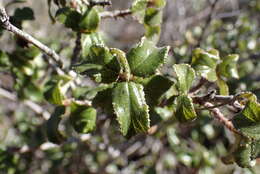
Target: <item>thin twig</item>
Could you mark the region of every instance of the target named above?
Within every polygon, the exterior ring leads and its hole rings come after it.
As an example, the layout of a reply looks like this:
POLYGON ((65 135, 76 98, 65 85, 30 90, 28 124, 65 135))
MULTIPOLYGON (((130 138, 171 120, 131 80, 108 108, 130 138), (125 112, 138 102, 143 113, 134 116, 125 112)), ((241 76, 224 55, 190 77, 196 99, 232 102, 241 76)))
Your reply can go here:
POLYGON ((205 78, 202 77, 196 86, 195 86, 190 89, 189 93, 196 94, 204 84, 208 82, 205 78))
POLYGON ((127 10, 121 10, 109 11, 101 12, 100 15, 102 18, 114 18, 121 17, 125 17, 132 14, 131 10, 129 9, 125 9, 127 10))
MULTIPOLYGON (((20 37, 30 43, 34 45, 38 48, 43 52, 49 56, 52 60, 53 61, 57 64, 59 68, 62 68, 62 62, 60 57, 55 51, 51 49, 47 46, 42 43, 30 35, 21 30, 12 24, 10 23, 9 18, 4 8, 0 8, 0 25, 5 29, 8 31, 9 31, 20 37)), ((57 68, 58 72, 62 72, 62 70, 57 68)))
POLYGON ((92 6, 107 6, 112 5, 112 2, 110 0, 106 0, 100 1, 90 0, 89 5, 92 6))
MULTIPOLYGON (((243 135, 240 131, 235 128, 232 122, 225 117, 221 111, 217 108, 214 108, 210 109, 210 110, 214 117, 215 118, 220 122, 227 128, 232 132, 233 132, 244 137, 246 136, 244 135, 243 135)), ((215 106, 212 103, 206 102, 203 105, 206 107, 210 107, 215 106)))
POLYGON ((82 49, 81 44, 81 36, 82 36, 80 32, 78 32, 77 35, 76 42, 75 40, 75 45, 71 59, 71 66, 78 62, 79 57, 81 52, 81 47, 82 49))

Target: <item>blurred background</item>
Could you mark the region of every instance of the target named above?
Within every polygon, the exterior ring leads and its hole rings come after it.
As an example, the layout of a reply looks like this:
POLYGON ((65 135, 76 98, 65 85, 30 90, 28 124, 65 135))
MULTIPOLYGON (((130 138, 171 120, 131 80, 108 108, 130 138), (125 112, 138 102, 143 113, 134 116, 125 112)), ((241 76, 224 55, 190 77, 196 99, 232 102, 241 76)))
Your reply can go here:
MULTIPOLYGON (((92 134, 82 135, 85 143, 79 143, 73 140, 61 146, 50 144, 43 144, 42 126, 45 120, 41 116, 30 109, 31 104, 27 100, 19 101, 19 94, 15 93, 14 81, 12 74, 6 73, 4 69, 0 69, 0 148, 5 149, 0 151, 0 174, 27 173, 31 174, 52 173, 60 174, 95 173, 155 173, 166 174, 175 173, 188 174, 192 173, 211 174, 243 174, 260 173, 259 163, 253 169, 243 169, 235 165, 224 165, 220 159, 228 153, 227 149, 233 140, 231 133, 207 116, 208 112, 194 123, 182 125, 175 124, 167 126, 161 133, 155 136, 137 137, 131 141, 125 140, 120 134, 118 130, 110 128, 117 124, 110 118, 101 114, 100 127, 92 134), (7 163, 10 168, 6 169, 7 163)), ((165 74, 171 74, 171 68, 174 63, 191 62, 191 51, 198 46, 204 49, 215 48, 219 50, 222 56, 233 53, 239 54, 239 78, 228 81, 231 95, 241 91, 252 91, 260 98, 260 0, 215 0, 188 0, 168 0, 164 12, 161 36, 158 46, 172 46, 166 66, 162 69, 165 74)), ((23 30, 29 33, 44 43, 57 50, 62 55, 71 55, 75 42, 75 33, 58 23, 53 24, 49 17, 47 0, 29 0, 25 2, 8 5, 12 0, 1 0, 0 4, 5 5, 9 15, 13 14, 16 8, 29 7, 33 8, 35 20, 23 22, 23 30)), ((144 33, 144 28, 130 16, 122 18, 112 19, 103 19, 100 28, 108 46, 119 48, 126 51, 139 41, 144 33)), ((0 38, 0 50, 11 53, 16 47, 14 37, 7 32, 3 32, 0 38)), ((132 4, 132 0, 112 0, 112 6, 105 7, 105 10, 121 10, 129 8, 132 4)), ((39 100, 41 105, 40 109, 50 111, 51 106, 39 100)))

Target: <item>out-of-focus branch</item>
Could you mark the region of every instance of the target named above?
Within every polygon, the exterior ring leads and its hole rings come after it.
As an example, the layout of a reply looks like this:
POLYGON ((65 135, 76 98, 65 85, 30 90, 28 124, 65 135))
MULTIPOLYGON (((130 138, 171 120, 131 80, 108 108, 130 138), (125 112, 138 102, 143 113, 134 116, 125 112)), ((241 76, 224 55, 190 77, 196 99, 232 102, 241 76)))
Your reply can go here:
POLYGON ((203 39, 205 35, 207 29, 210 24, 210 23, 213 18, 214 12, 216 8, 217 4, 217 2, 220 0, 215 0, 213 1, 215 2, 211 3, 210 8, 210 16, 209 14, 206 20, 205 24, 202 29, 202 32, 199 38, 198 38, 196 47, 199 47, 200 46, 203 39))
POLYGON ((125 17, 132 14, 131 10, 129 9, 125 9, 127 10, 121 10, 109 11, 101 12, 100 15, 102 18, 112 18, 125 17))
MULTIPOLYGON (((50 113, 48 112, 39 105, 31 101, 27 100, 25 100, 24 103, 25 105, 36 113, 39 114, 41 114, 45 120, 48 120, 50 116, 50 113)), ((4 89, 0 88, 0 96, 4 97, 10 100, 15 102, 19 100, 18 99, 17 96, 4 89)))
POLYGON ((9 18, 4 8, 0 7, 0 24, 4 29, 13 33, 23 39, 39 48, 39 49, 50 57, 52 61, 54 61, 58 66, 59 67, 55 68, 58 73, 60 74, 64 74, 64 72, 60 69, 62 66, 62 62, 60 57, 55 51, 51 49, 47 46, 42 43, 30 35, 21 30, 12 24, 10 23, 9 18))
POLYGON ((75 62, 76 64, 78 60, 81 52, 81 47, 82 49, 81 44, 81 36, 82 36, 80 32, 78 32, 77 35, 76 42, 75 40, 75 45, 71 59, 71 66, 75 64, 75 62))

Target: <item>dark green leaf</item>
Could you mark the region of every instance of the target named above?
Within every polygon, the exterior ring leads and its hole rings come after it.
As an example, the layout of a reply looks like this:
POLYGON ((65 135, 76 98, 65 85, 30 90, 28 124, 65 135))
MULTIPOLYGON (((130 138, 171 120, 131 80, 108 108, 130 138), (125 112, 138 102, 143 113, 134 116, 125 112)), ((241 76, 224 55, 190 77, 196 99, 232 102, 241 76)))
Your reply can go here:
POLYGON ((147 103, 150 106, 155 106, 159 104, 160 102, 160 98, 173 84, 174 83, 165 77, 160 75, 154 75, 144 86, 144 90, 146 95, 145 96, 147 103))
POLYGON ((14 16, 15 20, 19 21, 28 20, 32 20, 36 19, 34 17, 34 13, 32 9, 28 7, 24 7, 24 8, 21 9, 21 8, 16 9, 13 18, 14 16))
POLYGON ((113 115, 114 111, 113 113, 112 98, 112 90, 113 89, 109 88, 103 91, 99 91, 93 100, 92 104, 95 108, 99 107, 102 108, 102 109, 106 114, 113 115))
POLYGON ((254 122, 246 117, 242 114, 240 114, 236 116, 232 119, 232 122, 235 128, 241 132, 243 134, 248 137, 258 140, 260 139, 260 126, 259 122, 254 122))
POLYGON ((114 87, 114 83, 110 83, 112 84, 100 84, 99 86, 92 88, 87 89, 89 90, 85 90, 84 94, 81 94, 87 99, 93 99, 99 92, 104 91, 110 88, 113 88, 114 87))
POLYGON ((199 48, 198 48, 193 51, 192 60, 192 65, 198 74, 210 81, 212 81, 212 82, 217 80, 216 69, 217 64, 220 59, 217 51, 215 50, 214 49, 207 52, 199 48))
POLYGON ((150 123, 148 111, 148 107, 146 104, 142 85, 136 84, 132 82, 123 82, 117 84, 113 91, 113 107, 115 111, 117 118, 121 128, 121 131, 125 137, 127 135, 130 128, 131 125, 137 134, 138 133, 142 133, 147 132, 150 126, 150 123))
POLYGON ((63 24, 68 28, 70 28, 75 31, 78 31, 79 29, 79 22, 81 19, 82 15, 75 10, 71 8, 65 7, 60 9, 59 9, 56 14, 56 20, 57 20, 63 24))
POLYGON ((74 68, 78 73, 82 74, 86 74, 94 79, 98 82, 108 83, 112 82, 116 80, 119 74, 119 65, 117 61, 117 57, 111 54, 109 49, 108 48, 103 46, 104 45, 94 45, 90 47, 88 55, 86 59, 82 64, 76 65, 75 64, 74 68))
POLYGON ((246 168, 245 167, 247 168, 252 167, 251 164, 251 155, 252 149, 251 144, 242 144, 244 145, 240 145, 234 153, 233 152, 235 161, 240 167, 246 168))
POLYGON ((90 33, 96 31, 99 25, 100 19, 100 17, 97 10, 93 7, 94 8, 87 9, 87 10, 83 15, 80 21, 79 26, 81 32, 86 33, 90 33))
POLYGON ((139 43, 133 48, 128 52, 127 57, 131 71, 134 75, 139 76, 146 77, 154 74, 155 72, 159 67, 159 66, 163 64, 168 54, 169 48, 169 47, 158 48, 154 46, 153 42, 149 41, 145 38, 142 38, 141 42, 139 43))
POLYGON ((189 96, 185 95, 181 95, 177 97, 177 105, 176 112, 175 114, 177 119, 182 122, 185 122, 194 120, 197 116, 193 105, 192 100, 189 96))
POLYGON ((70 120, 75 130, 79 133, 88 133, 94 130, 96 126, 96 110, 92 107, 83 106, 73 103, 71 105, 71 111, 70 120))
POLYGON ((48 121, 47 122, 46 126, 47 132, 47 136, 49 141, 53 143, 59 144, 63 142, 65 138, 64 137, 60 132, 59 133, 58 127, 63 115, 65 114, 65 107, 63 106, 59 106, 55 108, 55 110, 48 121))
POLYGON ((183 94, 187 94, 195 78, 195 72, 191 66, 187 64, 175 64, 173 67, 175 72, 177 76, 178 86, 177 84, 179 91, 183 94))
POLYGON ((127 80, 128 81, 129 81, 131 74, 131 72, 128 61, 126 58, 125 52, 124 52, 121 50, 115 48, 111 48, 110 51, 117 59, 117 61, 120 67, 120 75, 125 77, 122 77, 127 80))

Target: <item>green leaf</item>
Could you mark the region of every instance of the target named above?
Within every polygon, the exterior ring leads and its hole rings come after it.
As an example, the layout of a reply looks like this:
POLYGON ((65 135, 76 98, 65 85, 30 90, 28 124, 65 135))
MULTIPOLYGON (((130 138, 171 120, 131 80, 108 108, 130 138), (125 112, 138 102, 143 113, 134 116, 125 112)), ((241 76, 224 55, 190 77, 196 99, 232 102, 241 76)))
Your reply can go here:
POLYGON ((192 100, 189 96, 185 95, 181 95, 177 97, 177 104, 176 113, 176 117, 179 121, 184 122, 190 121, 194 120, 197 116, 193 105, 192 100))
POLYGON ((226 82, 220 77, 218 77, 217 84, 219 88, 219 91, 220 95, 229 95, 229 88, 226 82))
POLYGON ((173 67, 177 77, 178 85, 177 84, 179 91, 183 94, 187 94, 195 78, 195 72, 191 66, 187 64, 175 64, 173 67))
POLYGON ((146 25, 153 26, 157 26, 161 24, 162 22, 162 15, 163 15, 162 11, 155 8, 149 8, 146 10, 144 22, 146 25))
POLYGON ((109 115, 113 115, 114 111, 113 112, 112 99, 112 88, 108 88, 108 89, 101 91, 99 91, 95 97, 92 102, 93 107, 97 108, 98 107, 102 108, 102 109, 105 113, 109 115))
POLYGON ((242 114, 240 114, 236 116, 232 119, 232 122, 235 128, 241 132, 241 133, 247 137, 258 140, 260 140, 260 126, 259 122, 255 122, 251 120, 242 114))
POLYGON ((75 103, 72 103, 71 106, 71 111, 70 120, 75 130, 79 133, 88 133, 94 130, 96 126, 96 110, 92 107, 82 106, 75 103))
POLYGON ((122 82, 117 84, 113 91, 112 97, 113 103, 113 107, 118 121, 120 125, 121 131, 125 137, 128 133, 130 126, 132 126, 136 133, 143 133, 147 132, 150 126, 150 123, 148 111, 148 107, 145 101, 143 89, 142 85, 137 84, 132 82, 122 82))
POLYGON ((161 27, 160 25, 156 26, 144 25, 145 29, 145 37, 149 40, 155 43, 157 43, 160 37, 161 31, 161 27))
POLYGON ((248 168, 252 167, 251 162, 251 153, 252 149, 251 144, 242 144, 244 145, 240 145, 233 154, 234 154, 234 158, 236 163, 241 167, 246 168, 244 167, 248 168))
POLYGON ((138 19, 137 20, 141 23, 144 23, 144 19, 147 5, 148 1, 149 0, 135 0, 132 5, 131 8, 131 12, 132 12, 134 17, 138 19))
POLYGON ((99 32, 97 33, 83 34, 81 39, 82 53, 82 59, 85 60, 87 59, 90 52, 90 48, 94 45, 103 45, 105 44, 99 32))
POLYGON ((81 19, 82 15, 80 13, 73 9, 72 8, 64 7, 65 8, 61 8, 57 11, 56 16, 56 20, 57 20, 63 24, 66 26, 64 27, 70 28, 75 31, 78 31, 79 29, 79 22, 81 19))
POLYGON ((18 21, 29 20, 33 20, 35 19, 33 10, 32 9, 28 7, 23 7, 25 8, 18 8, 16 9, 13 17, 16 18, 14 19, 18 21))
POLYGON ((82 63, 73 67, 78 73, 82 74, 86 74, 91 77, 95 79, 95 81, 99 82, 108 83, 112 82, 116 80, 119 74, 119 65, 117 61, 117 57, 113 55, 112 54, 108 48, 102 45, 94 45, 90 47, 88 55, 85 61, 82 63))
POLYGON ((160 103, 161 96, 173 85, 173 82, 171 81, 167 78, 163 76, 159 75, 156 75, 149 79, 149 80, 144 86, 144 90, 146 95, 145 96, 146 100, 148 105, 152 108, 160 103), (159 84, 161 85, 158 85, 159 84))
POLYGON ((79 25, 80 31, 84 33, 88 33, 95 32, 97 29, 99 25, 100 19, 100 17, 98 12, 95 7, 88 9, 87 10, 83 15, 80 21, 79 25))
POLYGON ((46 100, 53 104, 58 105, 63 105, 63 101, 66 97, 65 98, 65 94, 69 86, 69 80, 67 79, 63 80, 64 76, 60 77, 55 77, 59 80, 55 80, 55 78, 51 80, 46 84, 46 89, 44 93, 44 96, 46 100))
POLYGON ((259 158, 260 156, 260 141, 259 140, 257 141, 253 141, 252 144, 252 159, 259 158))
POLYGON ((60 132, 59 133, 58 127, 63 115, 65 114, 65 107, 63 106, 59 106, 57 107, 56 107, 53 113, 48 121, 47 120, 46 127, 48 140, 53 143, 59 144, 63 142, 65 138, 64 137, 60 132))
POLYGON ((98 93, 106 90, 110 88, 113 88, 114 87, 114 83, 110 83, 112 84, 101 84, 98 86, 93 88, 91 87, 90 89, 86 90, 85 91, 82 95, 85 95, 83 96, 87 99, 93 99, 98 93))
POLYGON ((213 49, 207 52, 199 48, 198 48, 193 51, 192 60, 192 64, 191 64, 199 75, 203 77, 212 82, 216 81, 217 80, 216 69, 217 64, 220 59, 218 53, 218 51, 213 49))
POLYGON ((9 56, 4 52, 0 50, 0 67, 3 68, 8 68, 11 64, 10 59, 9 61, 9 56))
POLYGON ((240 104, 241 104, 245 105, 248 101, 257 102, 257 98, 256 95, 251 92, 241 92, 243 93, 239 93, 237 97, 238 101, 239 99, 240 104))
POLYGON ((159 66, 163 64, 168 54, 169 48, 170 47, 166 47, 158 48, 154 46, 153 42, 149 41, 145 38, 142 38, 141 42, 139 43, 127 53, 127 57, 131 71, 134 75, 144 77, 150 76, 154 74, 155 72, 159 67, 159 66))
POLYGON ((259 122, 259 126, 260 124, 260 104, 256 102, 252 101, 249 101, 246 105, 242 112, 243 115, 249 119, 254 122, 259 122))
POLYGON ((126 56, 124 52, 118 49, 114 48, 110 48, 110 52, 115 56, 116 56, 118 64, 119 62, 120 70, 120 75, 123 76, 124 79, 128 81, 129 81, 131 74, 131 72, 128 61, 126 58, 126 56))
POLYGON ((223 76, 227 78, 239 78, 237 67, 237 63, 239 58, 239 55, 235 54, 231 54, 233 55, 229 55, 223 58, 222 57, 222 61, 218 66, 218 74, 223 76))

